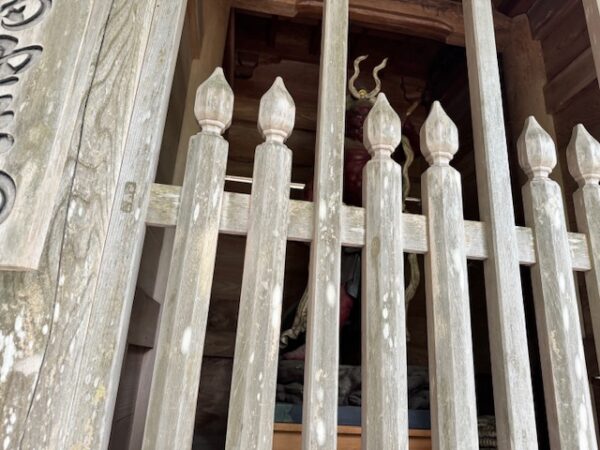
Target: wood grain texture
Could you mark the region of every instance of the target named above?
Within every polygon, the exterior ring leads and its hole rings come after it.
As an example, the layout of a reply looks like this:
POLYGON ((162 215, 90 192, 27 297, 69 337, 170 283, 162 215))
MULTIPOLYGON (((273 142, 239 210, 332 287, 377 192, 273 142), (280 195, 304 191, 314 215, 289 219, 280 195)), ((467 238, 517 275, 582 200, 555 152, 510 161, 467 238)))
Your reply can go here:
POLYGON ((315 212, 309 271, 309 297, 307 326, 303 410, 303 434, 303 450, 331 449, 336 447, 337 408, 338 394, 340 282, 342 227, 343 158, 345 126, 346 77, 349 17, 348 19, 348 0, 324 0, 323 16, 317 137, 316 150, 314 204, 315 212))
MULTIPOLYGON (((132 110, 153 9, 144 4, 145 14, 139 13, 141 2, 111 2, 110 20, 105 25, 103 45, 94 50, 95 67, 92 71, 93 84, 86 100, 78 109, 80 122, 69 150, 71 158, 63 177, 61 201, 56 210, 42 265, 36 274, 18 276, 2 273, 3 298, 25 317, 20 333, 28 345, 15 353, 15 367, 24 366, 25 371, 17 371, 8 378, 9 391, 2 393, 2 418, 15 420, 11 443, 20 442, 21 448, 67 448, 66 442, 72 429, 68 425, 73 418, 74 385, 88 375, 80 372, 91 305, 106 233, 109 210, 116 194, 116 180, 123 155, 128 123, 132 110), (47 414, 51 405, 53 414, 47 414), (27 402, 25 410, 19 408, 27 402), (89 190, 92 185, 98 189, 89 190)), ((7 312, 6 321, 11 321, 11 314, 7 312)), ((88 430, 91 435, 99 430, 88 430)))
POLYGON ((425 256, 425 268, 429 362, 432 439, 435 449, 466 449, 478 450, 478 438, 470 307, 460 173, 448 165, 458 149, 458 130, 436 101, 421 131, 422 152, 431 166, 422 176, 423 206, 428 222, 429 251, 425 256))
POLYGON ((585 274, 591 319, 597 359, 600 363, 600 221, 600 187, 598 183, 600 179, 600 145, 581 124, 573 129, 572 139, 567 150, 567 155, 569 166, 569 171, 579 184, 579 188, 574 194, 575 213, 579 230, 586 234, 590 251, 591 269, 585 274))
MULTIPOLYGON (((147 218, 149 225, 160 227, 174 227, 179 207, 180 187, 155 184, 152 187, 151 201, 147 218)), ((220 233, 243 236, 248 232, 248 212, 250 199, 247 194, 225 192, 220 225, 220 233)), ((306 201, 291 200, 288 230, 288 240, 309 243, 313 238, 314 214, 314 204, 306 201)), ((343 205, 341 210, 342 218, 342 245, 352 247, 362 247, 365 242, 365 212, 364 208, 343 205)), ((425 254, 428 250, 428 240, 426 232, 426 216, 404 213, 403 218, 404 235, 403 244, 405 253, 425 254)), ((480 222, 464 221, 467 259, 486 260, 489 254, 486 240, 487 224, 480 222)), ((573 266, 574 271, 590 271, 590 257, 587 246, 586 236, 581 233, 569 233, 573 266)), ((520 264, 528 266, 536 263, 532 230, 526 227, 515 227, 518 249, 518 257, 520 264)))
POLYGON ((540 351, 550 443, 553 449, 572 448, 593 450, 598 448, 591 402, 575 286, 571 263, 564 207, 559 185, 547 177, 556 165, 556 150, 551 138, 531 116, 527 122, 519 143, 519 163, 530 179, 523 189, 526 221, 534 231, 536 253, 539 261, 532 267, 532 278, 540 351))
POLYGON ((184 1, 158 0, 151 8, 146 2, 141 8, 152 14, 152 19, 147 28, 140 68, 135 75, 141 89, 137 90, 123 142, 124 154, 118 165, 118 175, 115 179, 115 199, 106 206, 108 221, 101 262, 97 270, 95 283, 88 287, 94 295, 88 300, 89 315, 82 354, 78 366, 79 375, 71 386, 72 397, 68 423, 62 425, 67 435, 64 444, 59 448, 105 448, 108 444, 112 416, 127 336, 127 331, 145 231, 145 214, 148 206, 151 183, 154 177, 166 114, 185 8, 184 1))
POLYGON ((228 150, 228 144, 221 135, 231 121, 233 109, 233 93, 226 81, 222 70, 218 69, 198 89, 195 115, 203 130, 191 139, 181 197, 181 206, 175 234, 173 252, 163 308, 157 345, 157 351, 142 449, 189 448, 192 444, 195 414, 216 253, 228 150))
POLYGON ((287 237, 292 158, 291 151, 284 143, 293 128, 295 117, 295 105, 280 77, 261 100, 259 115, 259 128, 265 138, 265 143, 258 146, 256 150, 248 230, 243 273, 228 419, 226 449, 272 450, 273 418, 275 403, 284 278, 287 237))
MULTIPOLYGON (((401 1, 387 0, 379 0, 375 2, 367 0, 351 0, 349 12, 352 22, 374 28, 404 34, 436 40, 454 45, 465 45, 465 36, 463 14, 459 3, 448 0, 405 0, 401 1)), ((320 18, 322 13, 324 0, 233 0, 233 6, 244 10, 262 13, 279 15, 287 17, 307 17, 320 18)), ((510 18, 496 12, 494 17, 499 37, 507 36, 510 28, 510 18)))
POLYGON ((402 168, 391 158, 391 154, 400 143, 402 130, 400 120, 383 94, 379 95, 364 124, 364 139, 371 158, 363 170, 363 200, 365 204, 365 244, 362 255, 363 272, 362 287, 363 291, 362 300, 362 448, 392 450, 408 450, 408 405, 404 268, 402 213, 402 168))
POLYGON ((496 419, 499 447, 512 450, 526 448, 532 450, 537 449, 537 440, 523 302, 520 280, 517 240, 509 171, 497 53, 490 0, 463 0, 466 34, 467 59, 468 63, 480 213, 484 222, 488 223, 487 240, 489 255, 484 265, 488 310, 496 419))
POLYGON ((3 115, 0 152, 0 170, 12 177, 17 188, 13 207, 5 221, 0 224, 0 270, 37 270, 53 215, 70 144, 94 71, 90 69, 95 60, 112 2, 91 0, 81 1, 72 0, 57 2, 20 2, 16 5, 3 5, 3 17, 0 23, 4 63, 1 78, 2 86, 2 111, 3 115), (69 38, 65 38, 65 29, 69 29, 69 38), (16 11, 21 7, 26 8, 20 13, 16 11))

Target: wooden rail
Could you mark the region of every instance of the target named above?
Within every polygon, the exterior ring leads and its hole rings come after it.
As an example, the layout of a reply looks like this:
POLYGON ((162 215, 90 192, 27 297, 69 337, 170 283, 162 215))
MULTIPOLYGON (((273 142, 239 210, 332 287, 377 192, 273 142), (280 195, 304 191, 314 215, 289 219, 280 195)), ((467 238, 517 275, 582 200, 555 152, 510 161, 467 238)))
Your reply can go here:
MULTIPOLYGON (((154 184, 151 190, 151 198, 147 218, 147 226, 163 227, 175 227, 180 206, 181 186, 154 184)), ((245 236, 248 228, 248 217, 250 198, 248 194, 225 192, 220 224, 220 234, 245 236)), ((311 242, 313 235, 313 224, 314 206, 312 202, 291 199, 288 229, 288 240, 299 242, 311 242)), ((341 214, 343 218, 342 233, 342 245, 350 247, 363 247, 365 240, 365 208, 343 205, 341 214)), ((403 246, 406 253, 426 254, 429 248, 426 227, 426 216, 403 213, 404 239, 403 246)), ((485 237, 487 230, 486 223, 464 220, 466 258, 473 260, 486 260, 489 254, 485 237)), ((583 233, 568 233, 574 271, 585 272, 591 269, 587 240, 583 233)), ((516 230, 518 247, 518 258, 521 265, 530 266, 537 263, 533 243, 533 234, 530 228, 517 226, 516 230)))

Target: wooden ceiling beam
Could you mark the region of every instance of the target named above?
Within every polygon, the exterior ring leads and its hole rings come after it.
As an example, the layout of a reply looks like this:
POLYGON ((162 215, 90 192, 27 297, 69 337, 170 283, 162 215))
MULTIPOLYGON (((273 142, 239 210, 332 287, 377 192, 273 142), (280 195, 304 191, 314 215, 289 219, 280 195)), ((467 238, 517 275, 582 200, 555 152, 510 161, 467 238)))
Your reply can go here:
MULTIPOLYGON (((448 0, 350 0, 350 18, 354 23, 373 28, 437 40, 450 44, 464 46, 465 36, 462 9, 461 3, 448 0)), ((233 0, 233 6, 242 10, 293 18, 320 18, 322 13, 323 0, 233 0)), ((495 12, 495 22, 498 41, 501 43, 510 30, 511 19, 505 15, 495 12)))

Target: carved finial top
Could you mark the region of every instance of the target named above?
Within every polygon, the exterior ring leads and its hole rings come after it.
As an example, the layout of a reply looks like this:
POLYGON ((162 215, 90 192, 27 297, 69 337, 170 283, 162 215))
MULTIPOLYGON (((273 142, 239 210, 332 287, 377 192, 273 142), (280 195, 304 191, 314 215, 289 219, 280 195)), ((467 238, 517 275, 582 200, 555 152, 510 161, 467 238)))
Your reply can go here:
POLYGON ((526 120, 524 129, 518 141, 518 151, 519 163, 530 179, 535 178, 547 178, 557 164, 556 148, 551 136, 544 130, 532 115, 526 120))
POLYGON ((592 137, 583 125, 579 124, 574 128, 571 140, 567 150, 567 158, 569 170, 571 174, 581 186, 588 184, 597 184, 600 180, 600 143, 592 137))
POLYGON ((287 90, 283 81, 280 77, 277 77, 271 88, 263 95, 260 102, 258 124, 259 131, 267 141, 284 142, 288 138, 294 128, 296 108, 293 99, 287 90))
POLYGON ((230 126, 233 113, 234 93, 225 78, 222 68, 218 67, 209 78, 200 85, 197 91, 194 113, 204 132, 209 132, 221 134, 230 126))
POLYGON ((364 122, 363 129, 363 141, 371 156, 381 153, 390 155, 401 142, 402 131, 400 118, 390 105, 384 93, 380 93, 375 103, 364 122))
POLYGON ((446 113, 440 103, 436 100, 433 104, 430 112, 420 131, 420 137, 422 152, 428 162, 432 165, 448 165, 456 153, 459 147, 458 129, 454 123, 446 113))

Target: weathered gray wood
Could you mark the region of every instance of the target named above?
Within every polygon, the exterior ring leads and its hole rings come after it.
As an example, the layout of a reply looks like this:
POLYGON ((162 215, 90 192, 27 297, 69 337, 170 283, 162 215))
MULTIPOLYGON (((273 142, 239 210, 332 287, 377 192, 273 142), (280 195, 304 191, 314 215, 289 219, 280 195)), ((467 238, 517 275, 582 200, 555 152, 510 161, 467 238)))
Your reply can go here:
POLYGON ((463 0, 467 54, 480 211, 483 221, 488 224, 487 236, 488 258, 484 264, 490 335, 490 344, 497 430, 500 448, 509 450, 524 449, 533 450, 537 448, 537 439, 525 321, 518 255, 518 248, 511 190, 498 64, 495 42, 491 0, 463 0))
POLYGON ((92 0, 78 1, 21 0, 3 3, 0 18, 2 57, 2 69, 0 80, 2 84, 0 144, 0 171, 9 175, 16 185, 16 196, 11 210, 0 225, 0 270, 37 270, 54 211, 70 144, 79 117, 81 105, 88 92, 94 71, 90 69, 96 57, 112 2, 92 0), (64 30, 69 30, 67 39, 64 30))
POLYGON ((231 0, 203 0, 194 7, 197 11, 199 18, 194 17, 194 20, 199 22, 198 27, 201 34, 200 45, 196 59, 192 60, 189 72, 189 80, 185 102, 185 109, 180 127, 179 147, 173 152, 176 159, 172 182, 177 185, 181 185, 185 171, 189 139, 199 131, 198 125, 194 118, 193 112, 195 103, 195 91, 201 82, 208 78, 212 71, 222 63, 225 50, 231 6, 231 0))
POLYGON ((460 174, 448 164, 458 149, 458 130, 446 114, 439 103, 435 102, 430 113, 421 130, 421 146, 423 154, 431 166, 422 176, 423 206, 428 222, 429 251, 425 256, 426 293, 432 433, 433 447, 441 450, 467 449, 479 449, 476 408, 471 325, 465 245, 465 237, 460 174))
MULTIPOLYGON (((97 277, 108 225, 108 213, 117 193, 116 182, 123 155, 129 122, 139 85, 139 78, 154 7, 145 1, 120 1, 109 3, 112 8, 104 33, 103 45, 95 55, 92 87, 84 103, 79 108, 80 123, 72 135, 69 160, 62 177, 60 201, 55 213, 39 272, 24 274, 3 273, 1 277, 2 321, 21 321, 20 339, 15 340, 14 369, 0 388, 0 423, 8 424, 13 416, 12 443, 21 442, 21 448, 69 448, 65 441, 73 430, 68 423, 72 418, 73 389, 79 379, 83 383, 87 374, 80 374, 83 349, 97 277)), ((93 428, 78 434, 80 438, 100 432, 93 428)), ((94 411, 98 403, 84 398, 85 403, 94 411)), ((13 326, 7 330, 1 325, 1 334, 8 335, 13 326)))
POLYGON ((591 270, 585 272, 589 305, 597 358, 600 362, 600 188, 599 184, 600 178, 600 144, 587 131, 581 124, 574 128, 572 138, 567 151, 567 158, 570 172, 579 184, 579 188, 574 194, 574 198, 576 217, 579 230, 587 235, 590 250, 591 270))
POLYGON ((582 0, 585 12, 588 31, 590 38, 592 52, 595 64, 597 79, 600 84, 600 0, 582 0))
MULTIPOLYGON (((147 219, 149 225, 161 227, 174 227, 178 212, 181 187, 154 184, 152 188, 152 197, 147 219)), ((245 235, 248 228, 249 195, 225 192, 220 227, 220 233, 234 235, 245 235)), ((310 242, 313 236, 314 208, 312 202, 291 200, 290 205, 290 218, 288 232, 288 241, 310 242)), ((426 233, 426 216, 404 213, 403 218, 404 235, 403 244, 405 253, 425 254, 428 250, 428 243, 426 233)), ((342 218, 342 245, 352 247, 363 247, 365 240, 364 232, 365 212, 362 208, 343 205, 341 210, 342 218)), ((482 222, 464 221, 467 259, 484 260, 488 258, 486 236, 487 226, 482 222)), ((574 271, 587 271, 591 269, 586 237, 580 233, 569 233, 574 271)), ((520 264, 528 266, 536 263, 531 229, 524 227, 516 227, 518 247, 518 257, 520 264)))
POLYGON ((317 140, 316 144, 314 237, 312 241, 309 274, 309 300, 305 368, 302 446, 304 450, 335 449, 337 441, 338 365, 339 357, 339 305, 342 229, 342 214, 343 153, 344 145, 348 23, 348 0, 325 0, 323 4, 323 23, 317 140))
POLYGON ((258 124, 266 142, 257 147, 255 157, 247 239, 238 320, 226 443, 226 450, 248 449, 257 450, 272 450, 272 443, 278 358, 288 221, 292 154, 284 143, 292 131, 295 118, 295 104, 279 77, 271 88, 261 99, 258 124))
POLYGON ((555 167, 557 158, 554 144, 551 138, 531 116, 527 121, 518 143, 519 163, 529 177, 529 181, 523 188, 523 193, 526 221, 534 231, 537 262, 532 268, 532 277, 548 423, 551 447, 555 449, 573 448, 591 450, 598 448, 593 417, 574 279, 572 271, 564 206, 559 185, 547 177, 555 167))
POLYGON ((221 135, 231 122, 233 110, 233 93, 226 81, 222 69, 218 69, 198 89, 195 110, 196 117, 202 128, 201 132, 191 139, 181 197, 181 206, 175 236, 172 260, 167 286, 156 349, 157 353, 154 370, 142 449, 191 448, 197 398, 217 244, 228 151, 228 144, 221 135))
MULTIPOLYGON (((97 279, 87 286, 91 296, 85 304, 89 313, 89 321, 84 324, 86 336, 82 346, 82 354, 77 363, 78 377, 70 384, 69 421, 61 424, 66 436, 64 443, 56 448, 105 448, 108 444, 114 406, 127 336, 127 330, 145 231, 145 218, 160 148, 185 10, 185 0, 156 0, 155 4, 144 3, 140 8, 152 14, 151 25, 141 33, 146 45, 139 59, 141 66, 135 76, 140 87, 136 92, 133 108, 123 121, 128 126, 123 144, 124 155, 115 167, 116 198, 105 209, 109 221, 100 265, 94 272, 97 279)), ((97 142, 91 141, 90 145, 97 150, 97 142)), ((130 30, 130 24, 125 22, 126 29, 130 30)), ((63 398, 53 403, 65 402, 63 398)))
POLYGON ((365 205, 365 245, 363 249, 362 316, 362 387, 362 448, 386 450, 408 450, 408 408, 405 311, 404 298, 404 269, 402 211, 402 171, 400 165, 391 159, 391 154, 400 143, 402 131, 400 119, 391 107, 384 94, 380 94, 364 124, 364 142, 372 157, 363 170, 363 198, 365 205))

